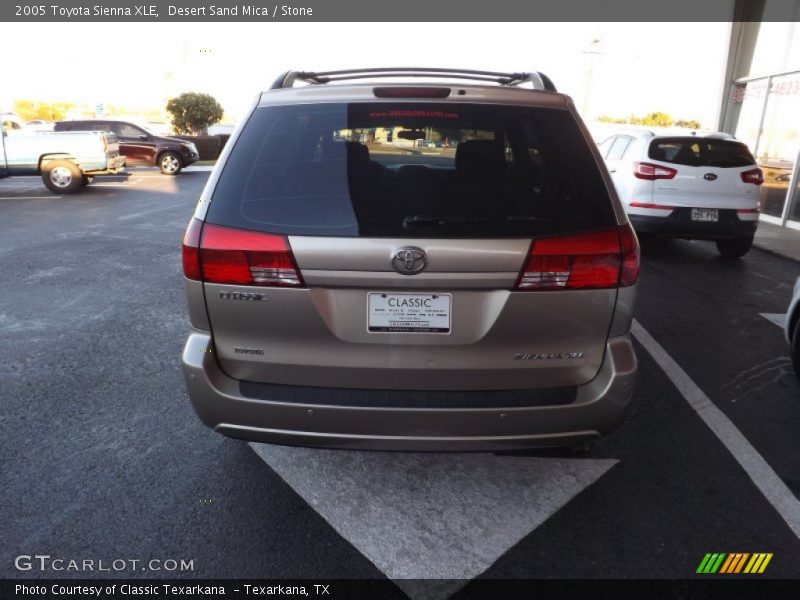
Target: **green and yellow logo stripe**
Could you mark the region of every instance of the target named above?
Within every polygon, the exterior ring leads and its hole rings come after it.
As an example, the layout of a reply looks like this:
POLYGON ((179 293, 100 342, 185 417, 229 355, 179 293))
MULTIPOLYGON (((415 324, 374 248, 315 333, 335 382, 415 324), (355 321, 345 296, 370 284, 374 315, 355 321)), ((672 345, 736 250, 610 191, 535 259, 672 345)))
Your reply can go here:
POLYGON ((773 553, 706 553, 696 571, 699 574, 763 574, 767 566, 773 557, 773 553))

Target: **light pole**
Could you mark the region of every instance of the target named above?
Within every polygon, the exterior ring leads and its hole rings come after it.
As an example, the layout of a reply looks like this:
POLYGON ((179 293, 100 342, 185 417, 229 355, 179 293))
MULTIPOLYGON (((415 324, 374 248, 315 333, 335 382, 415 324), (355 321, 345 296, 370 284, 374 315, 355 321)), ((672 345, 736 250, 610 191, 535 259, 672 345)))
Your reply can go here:
POLYGON ((604 55, 598 44, 602 43, 602 38, 596 38, 590 41, 589 49, 582 52, 585 55, 590 55, 588 72, 584 96, 581 109, 581 116, 584 118, 588 118, 587 110, 588 108, 588 103, 591 90, 593 72, 595 67, 596 56, 604 55))

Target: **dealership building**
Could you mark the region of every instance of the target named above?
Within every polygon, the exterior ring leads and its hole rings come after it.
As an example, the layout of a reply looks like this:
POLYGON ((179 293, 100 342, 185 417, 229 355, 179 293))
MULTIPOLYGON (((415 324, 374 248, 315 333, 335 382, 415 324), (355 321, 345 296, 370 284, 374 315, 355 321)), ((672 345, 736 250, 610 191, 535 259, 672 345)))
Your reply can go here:
POLYGON ((761 189, 762 219, 785 227, 800 228, 800 0, 735 0, 734 9, 719 128, 745 142, 753 151, 766 177, 761 189))

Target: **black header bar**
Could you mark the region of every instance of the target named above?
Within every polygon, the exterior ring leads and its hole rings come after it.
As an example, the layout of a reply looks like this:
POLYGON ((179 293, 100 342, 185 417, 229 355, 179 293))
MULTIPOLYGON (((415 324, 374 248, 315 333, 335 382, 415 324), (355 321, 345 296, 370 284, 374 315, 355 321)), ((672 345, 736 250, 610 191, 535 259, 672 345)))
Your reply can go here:
MULTIPOLYGON (((13 22, 276 22, 284 21, 347 22, 601 22, 683 22, 737 21, 742 19, 741 0, 680 0, 658 1, 633 0, 455 0, 246 0, 3 0, 0 4, 0 21, 13 22)), ((797 3, 793 0, 773 0, 787 5, 785 10, 770 10, 769 19, 791 21, 797 19, 797 3)), ((750 10, 745 19, 760 20, 750 10)))

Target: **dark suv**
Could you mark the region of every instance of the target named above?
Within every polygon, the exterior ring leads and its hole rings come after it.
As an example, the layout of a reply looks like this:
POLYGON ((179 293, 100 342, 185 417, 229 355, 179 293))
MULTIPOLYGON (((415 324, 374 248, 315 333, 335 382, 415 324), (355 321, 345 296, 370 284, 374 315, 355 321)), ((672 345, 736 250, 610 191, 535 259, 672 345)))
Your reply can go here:
POLYGON ((120 154, 126 157, 126 165, 131 166, 158 166, 162 173, 168 175, 177 175, 183 168, 196 162, 200 158, 197 149, 193 143, 176 138, 158 136, 130 122, 105 119, 88 119, 56 122, 53 129, 57 132, 70 131, 110 131, 116 134, 119 141, 120 154))

